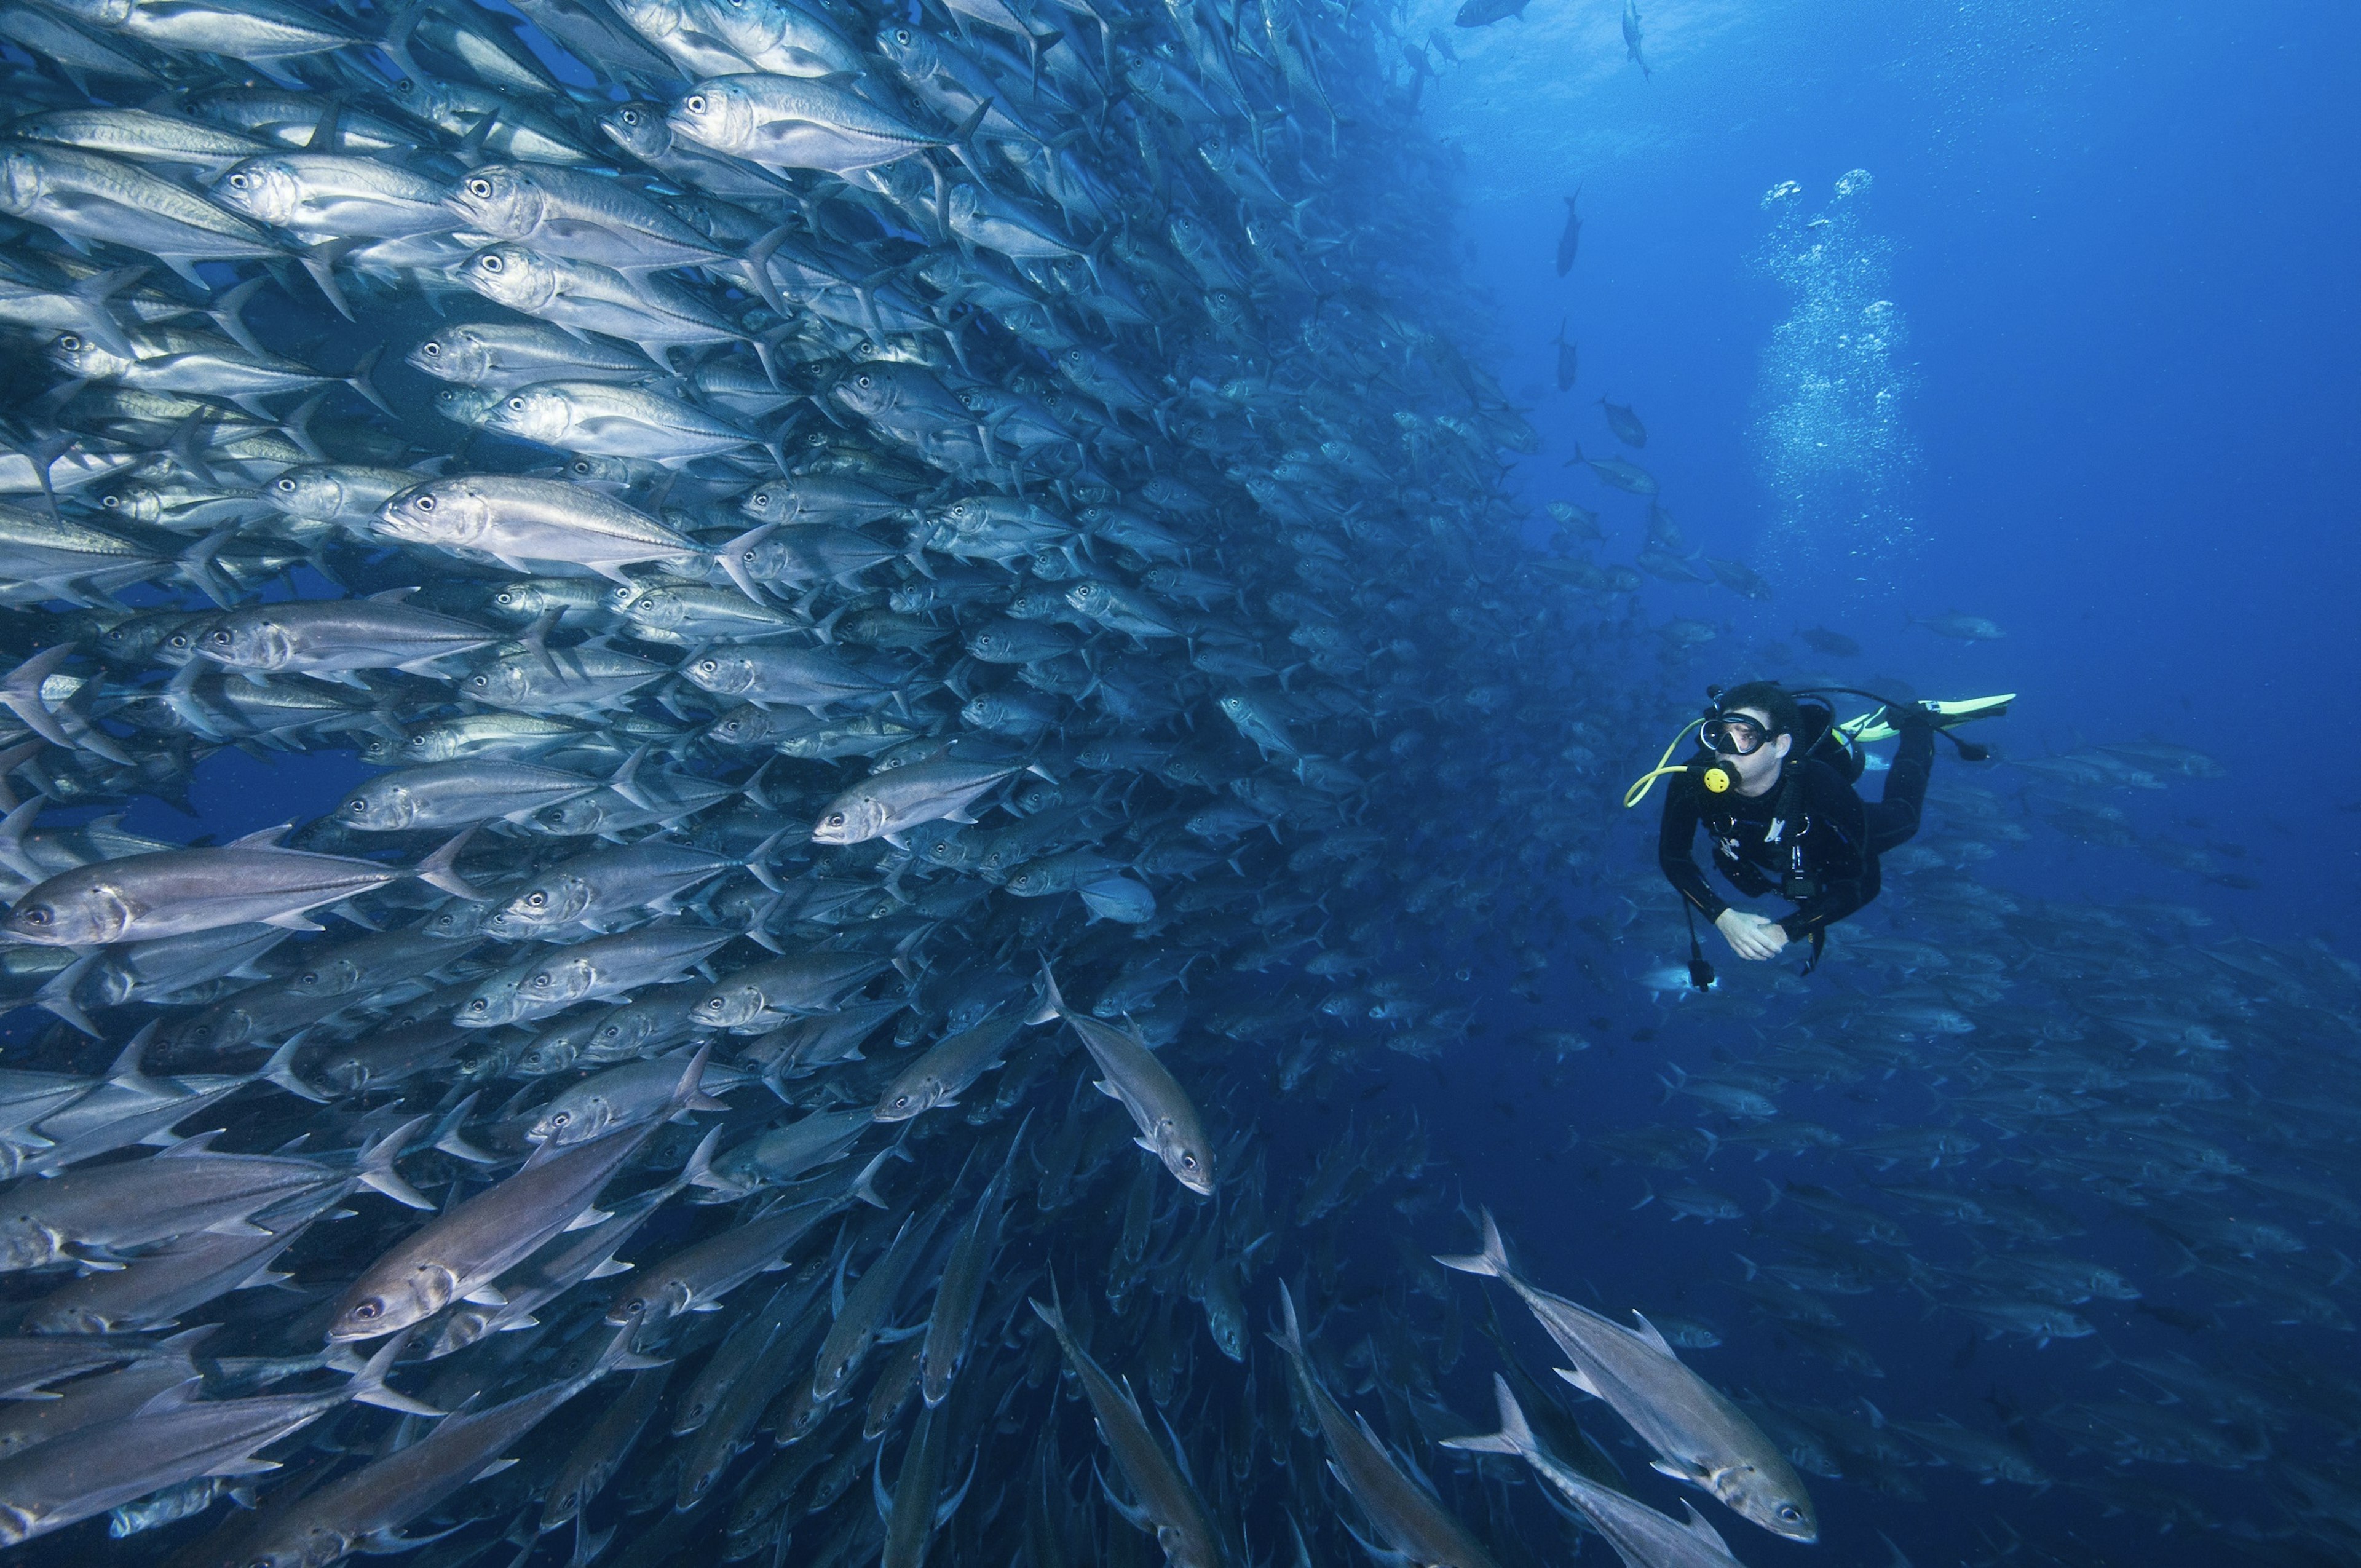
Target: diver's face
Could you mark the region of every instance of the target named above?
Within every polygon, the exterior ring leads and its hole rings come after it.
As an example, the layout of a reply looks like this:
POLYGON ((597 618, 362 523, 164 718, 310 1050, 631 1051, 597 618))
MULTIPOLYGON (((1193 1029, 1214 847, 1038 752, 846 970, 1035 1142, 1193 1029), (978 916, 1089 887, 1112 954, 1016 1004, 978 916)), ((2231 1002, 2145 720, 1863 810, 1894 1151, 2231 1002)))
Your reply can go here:
POLYGON ((1772 736, 1773 721, 1769 714, 1761 708, 1742 707, 1727 713, 1730 746, 1716 745, 1718 753, 1730 761, 1739 776, 1738 794, 1752 797, 1763 794, 1774 782, 1792 745, 1792 736, 1784 732, 1772 736), (1764 737, 1771 737, 1745 751, 1736 749, 1764 737))

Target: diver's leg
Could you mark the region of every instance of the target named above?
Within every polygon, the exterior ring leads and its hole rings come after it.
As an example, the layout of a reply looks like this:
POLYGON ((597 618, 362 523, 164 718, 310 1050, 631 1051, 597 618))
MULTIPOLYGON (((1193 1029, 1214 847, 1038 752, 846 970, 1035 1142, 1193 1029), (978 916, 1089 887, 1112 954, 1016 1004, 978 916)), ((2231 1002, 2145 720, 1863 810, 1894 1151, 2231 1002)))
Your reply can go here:
POLYGON ((1936 729, 1932 724, 1906 724, 1879 802, 1864 807, 1871 850, 1882 854, 1910 839, 1917 832, 1934 758, 1936 729))

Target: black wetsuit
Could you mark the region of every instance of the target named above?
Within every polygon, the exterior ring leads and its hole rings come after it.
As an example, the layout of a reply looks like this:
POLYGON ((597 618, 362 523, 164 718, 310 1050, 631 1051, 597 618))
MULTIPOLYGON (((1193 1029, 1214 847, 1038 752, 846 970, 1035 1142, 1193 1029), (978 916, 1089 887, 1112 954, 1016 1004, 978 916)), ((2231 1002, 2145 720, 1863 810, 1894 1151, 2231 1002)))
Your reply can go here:
POLYGON ((1702 824, 1713 839, 1713 861, 1727 880, 1751 896, 1782 892, 1799 906, 1778 922, 1791 941, 1819 938, 1828 926, 1869 904, 1881 889, 1879 856, 1916 835, 1931 772, 1935 734, 1933 725, 1912 724, 1904 733, 1879 803, 1866 804, 1837 768, 1816 759, 1791 758, 1772 787, 1759 796, 1708 795, 1691 774, 1675 778, 1668 792, 1660 833, 1660 867, 1688 905, 1712 921, 1731 905, 1715 894, 1691 854, 1695 831, 1702 824), (1769 840, 1770 828, 1784 808, 1800 820, 1783 822, 1776 842, 1769 840))

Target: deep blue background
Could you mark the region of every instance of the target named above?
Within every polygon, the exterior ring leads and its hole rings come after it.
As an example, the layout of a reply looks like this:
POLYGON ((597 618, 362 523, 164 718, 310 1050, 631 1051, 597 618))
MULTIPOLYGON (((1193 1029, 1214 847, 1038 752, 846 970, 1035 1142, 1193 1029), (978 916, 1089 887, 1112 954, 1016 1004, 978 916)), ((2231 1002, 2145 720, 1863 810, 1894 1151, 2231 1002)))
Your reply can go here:
MULTIPOLYGON (((2353 282, 2361 140, 2361 13, 2344 5, 1657 6, 1646 16, 1653 78, 1624 63, 1612 5, 1541 3, 1519 21, 1455 38, 1464 62, 1429 88, 1428 120, 1474 158, 1466 229, 1499 308, 1510 391, 1546 388, 1561 314, 1582 347, 1581 385, 1536 400, 1550 453, 1525 466, 1530 499, 1566 496, 1622 521, 1602 559, 1631 559, 1642 509, 1558 466, 1571 439, 1611 449, 1593 401, 1604 392, 1638 406, 1652 433, 1645 454, 1693 546, 1763 565, 1779 598, 1756 608, 1715 587, 1649 588, 1657 612, 1733 621, 1731 678, 1748 641, 1823 623, 1868 646, 1850 674, 1893 674, 1928 694, 2026 693, 2006 740, 2023 751, 2151 735, 2200 747, 2224 761, 2228 780, 2124 802, 2145 825, 2191 814, 2253 850, 2268 891, 2207 899, 2243 928, 2281 936, 2338 930, 2361 842, 2361 761, 2351 718, 2361 662, 2352 630, 2360 334, 2353 282), (1854 220, 1892 245, 1887 293, 1908 321, 1906 424, 1921 460, 1907 498, 1916 537, 1863 567, 1768 560, 1766 499, 1752 444, 1760 356, 1787 302, 1754 264, 1772 225, 1763 192, 1795 179, 1815 208, 1850 168, 1875 175, 1854 220), (1903 615, 1956 609, 1999 620, 2006 641, 1966 646, 1903 626, 1903 615), (1571 279, 1551 266, 1565 194, 1581 183, 1587 228, 1571 279)), ((2096 885, 2130 876, 2146 894, 2191 898, 2190 879, 2114 855, 2096 885)))

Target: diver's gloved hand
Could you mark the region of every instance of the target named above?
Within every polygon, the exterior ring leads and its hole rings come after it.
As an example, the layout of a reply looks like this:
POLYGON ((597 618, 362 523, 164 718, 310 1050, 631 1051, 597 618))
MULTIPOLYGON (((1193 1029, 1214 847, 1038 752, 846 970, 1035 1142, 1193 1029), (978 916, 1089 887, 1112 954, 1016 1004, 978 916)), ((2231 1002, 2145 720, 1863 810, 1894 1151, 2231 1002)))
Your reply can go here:
POLYGON ((1885 720, 1897 733, 1905 736, 1919 730, 1933 730, 1938 728, 1935 718, 1927 709, 1919 704, 1912 704, 1892 707, 1886 710, 1885 720))
POLYGON ((1776 922, 1751 912, 1733 907, 1726 910, 1713 922, 1738 958, 1753 960, 1768 959, 1777 955, 1788 942, 1787 933, 1776 922))

